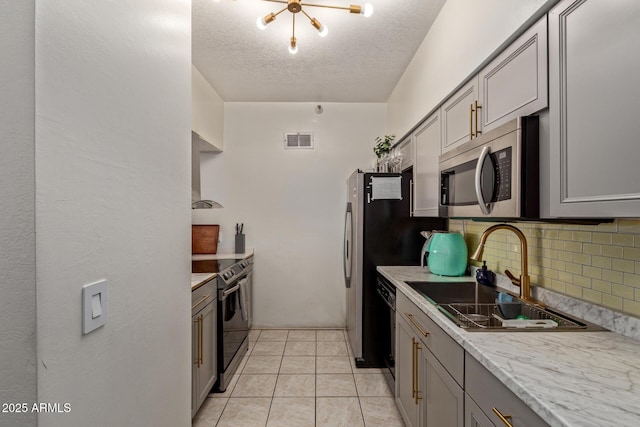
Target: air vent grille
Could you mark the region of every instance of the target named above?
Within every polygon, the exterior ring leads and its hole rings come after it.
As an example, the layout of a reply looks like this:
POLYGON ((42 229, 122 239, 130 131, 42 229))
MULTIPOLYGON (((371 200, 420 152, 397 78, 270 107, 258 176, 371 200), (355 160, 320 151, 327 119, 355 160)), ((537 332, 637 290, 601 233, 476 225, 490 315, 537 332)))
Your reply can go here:
POLYGON ((285 133, 284 138, 285 149, 313 149, 313 133, 300 133, 285 133))

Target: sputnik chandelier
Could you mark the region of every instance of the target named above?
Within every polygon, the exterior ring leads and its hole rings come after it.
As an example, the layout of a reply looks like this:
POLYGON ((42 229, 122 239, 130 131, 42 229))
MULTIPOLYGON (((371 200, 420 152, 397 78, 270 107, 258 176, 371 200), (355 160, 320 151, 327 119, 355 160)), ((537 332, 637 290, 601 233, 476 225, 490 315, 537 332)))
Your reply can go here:
POLYGON ((310 16, 304 9, 306 7, 317 7, 335 9, 347 10, 351 13, 356 14, 361 14, 367 17, 371 16, 373 12, 373 6, 368 2, 364 6, 356 5, 351 5, 347 7, 326 5, 307 3, 300 0, 261 0, 277 3, 286 4, 286 7, 274 13, 271 13, 263 17, 258 17, 257 22, 258 28, 265 29, 269 23, 273 22, 279 14, 287 10, 292 14, 292 34, 289 45, 289 52, 293 54, 297 53, 297 40, 295 36, 295 18, 298 13, 302 13, 309 20, 311 24, 318 32, 321 37, 325 37, 328 31, 327 27, 316 19, 310 16))

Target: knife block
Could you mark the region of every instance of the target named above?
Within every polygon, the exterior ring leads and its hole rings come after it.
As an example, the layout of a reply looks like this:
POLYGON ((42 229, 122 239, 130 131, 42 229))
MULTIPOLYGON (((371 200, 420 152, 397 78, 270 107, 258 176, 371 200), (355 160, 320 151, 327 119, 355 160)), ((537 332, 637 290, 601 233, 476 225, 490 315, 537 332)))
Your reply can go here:
POLYGON ((241 254, 245 252, 245 234, 236 234, 235 237, 235 253, 237 254, 241 254))

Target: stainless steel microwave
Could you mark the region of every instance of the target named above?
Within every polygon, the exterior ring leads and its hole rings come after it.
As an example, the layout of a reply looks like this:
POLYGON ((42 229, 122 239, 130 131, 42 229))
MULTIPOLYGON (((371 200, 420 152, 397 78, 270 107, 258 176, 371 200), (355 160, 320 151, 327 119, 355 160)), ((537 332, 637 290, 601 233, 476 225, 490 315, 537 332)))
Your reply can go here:
POLYGON ((512 218, 533 219, 539 217, 539 165, 538 116, 517 118, 440 156, 439 162, 440 178, 440 195, 439 212, 441 217, 478 218, 512 218))

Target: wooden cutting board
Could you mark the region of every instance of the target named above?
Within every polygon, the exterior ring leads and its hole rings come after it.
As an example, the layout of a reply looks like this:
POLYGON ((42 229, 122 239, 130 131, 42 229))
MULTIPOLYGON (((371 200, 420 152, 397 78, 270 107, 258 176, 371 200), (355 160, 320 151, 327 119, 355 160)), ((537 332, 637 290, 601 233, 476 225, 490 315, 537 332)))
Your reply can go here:
POLYGON ((192 254, 216 254, 217 250, 219 231, 219 225, 192 225, 192 254))

